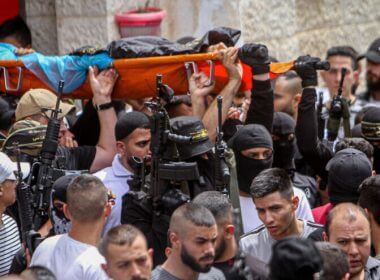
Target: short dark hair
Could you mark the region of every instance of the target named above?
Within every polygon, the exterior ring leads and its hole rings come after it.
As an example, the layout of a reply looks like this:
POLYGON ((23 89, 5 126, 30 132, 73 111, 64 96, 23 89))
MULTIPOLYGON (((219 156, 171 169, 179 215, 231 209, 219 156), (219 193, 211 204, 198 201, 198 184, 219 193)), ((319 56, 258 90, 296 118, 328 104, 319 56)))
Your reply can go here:
POLYGON ((56 278, 52 271, 51 271, 47 268, 43 266, 37 265, 33 265, 35 266, 31 266, 22 272, 20 276, 24 279, 25 276, 28 279, 33 279, 37 280, 41 279, 48 280, 55 280, 56 278))
POLYGON ((355 204, 349 202, 345 202, 340 204, 339 204, 332 209, 328 214, 326 219, 325 230, 327 236, 330 236, 330 227, 336 215, 342 211, 341 208, 345 207, 345 212, 346 214, 351 216, 348 217, 350 222, 354 220, 356 220, 357 216, 352 213, 355 212, 361 214, 368 220, 368 218, 367 214, 363 208, 355 204), (350 210, 349 209, 354 211, 346 211, 346 210, 350 210))
POLYGON ((359 66, 357 59, 358 57, 358 53, 353 47, 344 45, 345 46, 334 46, 328 49, 327 52, 326 59, 327 59, 333 56, 342 56, 351 58, 352 62, 352 66, 353 70, 357 70, 359 66))
POLYGON ((100 179, 92 175, 85 174, 79 176, 72 180, 67 189, 67 202, 69 211, 73 218, 81 222, 93 222, 99 219, 102 215, 106 204, 108 200, 108 191, 100 179))
POLYGON ((23 47, 27 47, 25 46, 31 45, 32 41, 30 29, 29 28, 25 22, 20 16, 16 16, 16 17, 10 19, 4 22, 0 25, 0 41, 5 38, 11 36, 15 38, 21 45, 23 47))
POLYGON ((206 191, 201 193, 194 198, 192 202, 196 205, 203 206, 210 210, 218 224, 232 220, 231 219, 232 205, 230 201, 227 196, 217 191, 206 191))
POLYGON ((184 229, 183 225, 189 222, 195 226, 204 227, 211 227, 217 224, 216 223, 215 219, 211 212, 205 207, 191 203, 186 203, 177 208, 173 213, 171 218, 169 227, 171 231, 176 230, 182 230, 184 229))
POLYGON ((335 151, 337 152, 344 149, 349 148, 353 148, 358 150, 364 153, 368 158, 372 158, 373 157, 374 149, 372 145, 366 140, 363 138, 344 138, 337 143, 335 147, 335 151))
POLYGON ((253 199, 257 198, 261 198, 267 195, 278 191, 284 198, 291 199, 294 194, 291 180, 288 174, 284 169, 276 168, 271 168, 263 171, 257 176, 253 179, 250 189, 250 192, 253 199))
POLYGON ((120 225, 115 227, 108 231, 106 235, 103 238, 100 244, 99 245, 99 250, 101 254, 105 257, 107 256, 108 252, 108 248, 109 244, 113 244, 117 245, 122 246, 126 244, 130 247, 139 235, 140 236, 146 241, 144 234, 138 229, 135 227, 131 225, 126 224, 124 225, 120 225))
POLYGON ((349 264, 347 256, 337 245, 332 244, 328 242, 317 242, 315 243, 323 259, 323 269, 321 275, 321 279, 326 280, 331 280, 342 279, 346 273, 349 273, 349 264))
POLYGON ((373 214, 374 217, 377 224, 380 225, 380 175, 376 175, 368 178, 364 180, 359 189, 360 194, 358 204, 362 207, 366 209, 373 214))

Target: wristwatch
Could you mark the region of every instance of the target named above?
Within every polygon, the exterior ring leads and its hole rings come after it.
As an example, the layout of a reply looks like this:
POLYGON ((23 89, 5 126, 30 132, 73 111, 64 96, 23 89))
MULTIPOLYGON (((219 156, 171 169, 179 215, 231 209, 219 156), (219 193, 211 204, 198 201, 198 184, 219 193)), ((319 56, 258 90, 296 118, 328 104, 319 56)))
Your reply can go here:
POLYGON ((101 104, 94 104, 94 107, 96 111, 99 111, 108 109, 113 107, 113 103, 111 102, 107 103, 101 104))

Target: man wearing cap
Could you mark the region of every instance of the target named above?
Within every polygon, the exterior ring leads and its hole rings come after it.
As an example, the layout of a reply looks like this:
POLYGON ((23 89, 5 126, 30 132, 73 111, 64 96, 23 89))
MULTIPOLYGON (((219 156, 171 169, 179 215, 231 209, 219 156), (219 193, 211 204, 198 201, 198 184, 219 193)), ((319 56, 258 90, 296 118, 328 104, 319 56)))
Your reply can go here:
POLYGON ((197 162, 198 168, 200 175, 199 185, 190 187, 191 194, 192 198, 202 191, 214 190, 214 184, 215 180, 214 173, 214 160, 215 155, 212 151, 213 145, 210 140, 207 131, 202 122, 198 117, 188 116, 184 116, 182 117, 178 117, 170 120, 172 131, 176 134, 184 136, 191 136, 193 139, 191 143, 187 144, 177 143, 177 147, 180 159, 189 162, 197 162))
MULTIPOLYGON (((92 92, 93 90, 93 102, 98 112, 99 120, 101 129, 97 146, 85 146, 77 147, 72 134, 67 128, 63 121, 63 117, 73 109, 73 106, 60 102, 60 108, 61 112, 57 115, 61 120, 61 125, 59 133, 59 147, 57 151, 57 158, 63 158, 65 162, 60 168, 64 169, 81 170, 87 170, 94 172, 109 165, 115 154, 115 140, 113 130, 116 123, 116 114, 112 106, 111 99, 112 90, 117 78, 117 74, 114 69, 104 70, 99 73, 96 68, 89 67, 89 76, 92 92)), ((27 119, 28 120, 33 120, 43 125, 47 125, 52 111, 55 107, 57 98, 52 92, 44 89, 32 89, 25 93, 21 98, 15 111, 16 121, 27 119)))
POLYGON ((362 152, 352 148, 346 148, 336 153, 334 157, 330 160, 326 166, 328 173, 327 189, 330 203, 314 209, 312 210, 315 221, 321 224, 325 224, 327 216, 331 209, 338 204, 345 202, 357 203, 359 198, 359 186, 364 180, 372 175, 372 165, 367 156, 362 152))
POLYGON ((132 157, 140 157, 138 158, 150 157, 150 138, 151 140, 150 123, 149 118, 143 113, 137 111, 133 111, 125 114, 120 117, 116 124, 114 134, 116 138, 116 143, 117 153, 114 158, 111 166, 101 170, 95 174, 116 196, 115 204, 112 209, 110 216, 108 218, 104 227, 103 234, 104 235, 112 228, 121 224, 122 198, 130 189, 128 181, 132 179, 132 175, 136 172, 131 166, 130 161, 132 157))
POLYGON ((369 47, 366 53, 360 56, 359 59, 366 58, 366 75, 367 91, 362 94, 360 98, 367 100, 373 105, 380 106, 380 38, 378 38, 372 42, 369 47))
MULTIPOLYGON (((0 153, 0 242, 0 277, 8 274, 13 258, 21 246, 19 235, 19 231, 16 222, 9 216, 4 213, 7 207, 13 204, 16 200, 16 179, 15 172, 17 172, 17 164, 11 161, 8 156, 1 152, 0 153)), ((29 173, 29 165, 26 163, 21 163, 21 169, 24 179, 29 173)))

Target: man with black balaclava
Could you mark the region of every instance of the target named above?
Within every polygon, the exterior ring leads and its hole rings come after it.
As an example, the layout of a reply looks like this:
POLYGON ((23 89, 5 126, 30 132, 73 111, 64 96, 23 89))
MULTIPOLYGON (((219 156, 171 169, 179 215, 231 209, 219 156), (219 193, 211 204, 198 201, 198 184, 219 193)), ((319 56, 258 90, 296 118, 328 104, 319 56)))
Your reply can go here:
POLYGON ((285 169, 290 177, 294 186, 304 191, 312 208, 316 207, 317 193, 316 182, 314 178, 302 174, 296 171, 294 160, 294 156, 297 149, 295 135, 295 120, 287 114, 282 112, 275 112, 274 117, 272 137, 274 150, 273 167, 276 167, 285 169))
MULTIPOLYGON (((236 132, 234 136, 229 140, 228 145, 234 152, 236 161, 238 185, 240 194, 240 201, 244 232, 248 232, 262 224, 258 217, 252 198, 249 194, 252 181, 260 172, 266 169, 271 168, 273 160, 273 145, 271 136, 274 110, 273 105, 273 91, 269 77, 269 66, 270 60, 266 46, 257 44, 246 44, 240 50, 239 57, 242 62, 251 66, 253 76, 252 99, 247 115, 246 124, 236 132)), ((313 221, 309 204, 304 193, 300 189, 295 189, 296 196, 300 198, 300 204, 296 212, 297 217, 313 221)))
POLYGON ((171 126, 173 133, 184 136, 191 136, 193 139, 191 143, 183 144, 176 144, 178 151, 180 160, 188 162, 197 162, 200 177, 198 182, 189 182, 190 197, 194 197, 198 194, 204 191, 214 190, 214 184, 215 180, 214 175, 214 154, 212 151, 213 145, 210 140, 207 131, 202 122, 198 117, 186 116, 171 118, 171 126))

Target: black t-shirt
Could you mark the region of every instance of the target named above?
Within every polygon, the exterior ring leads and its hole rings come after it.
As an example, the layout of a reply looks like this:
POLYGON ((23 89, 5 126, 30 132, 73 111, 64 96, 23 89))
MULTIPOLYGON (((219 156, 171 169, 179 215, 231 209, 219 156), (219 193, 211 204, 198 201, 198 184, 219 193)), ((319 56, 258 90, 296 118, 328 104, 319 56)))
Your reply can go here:
POLYGON ((56 164, 59 169, 72 170, 89 170, 95 157, 96 153, 96 146, 81 146, 74 148, 70 148, 59 146, 57 150, 56 157, 56 164))

